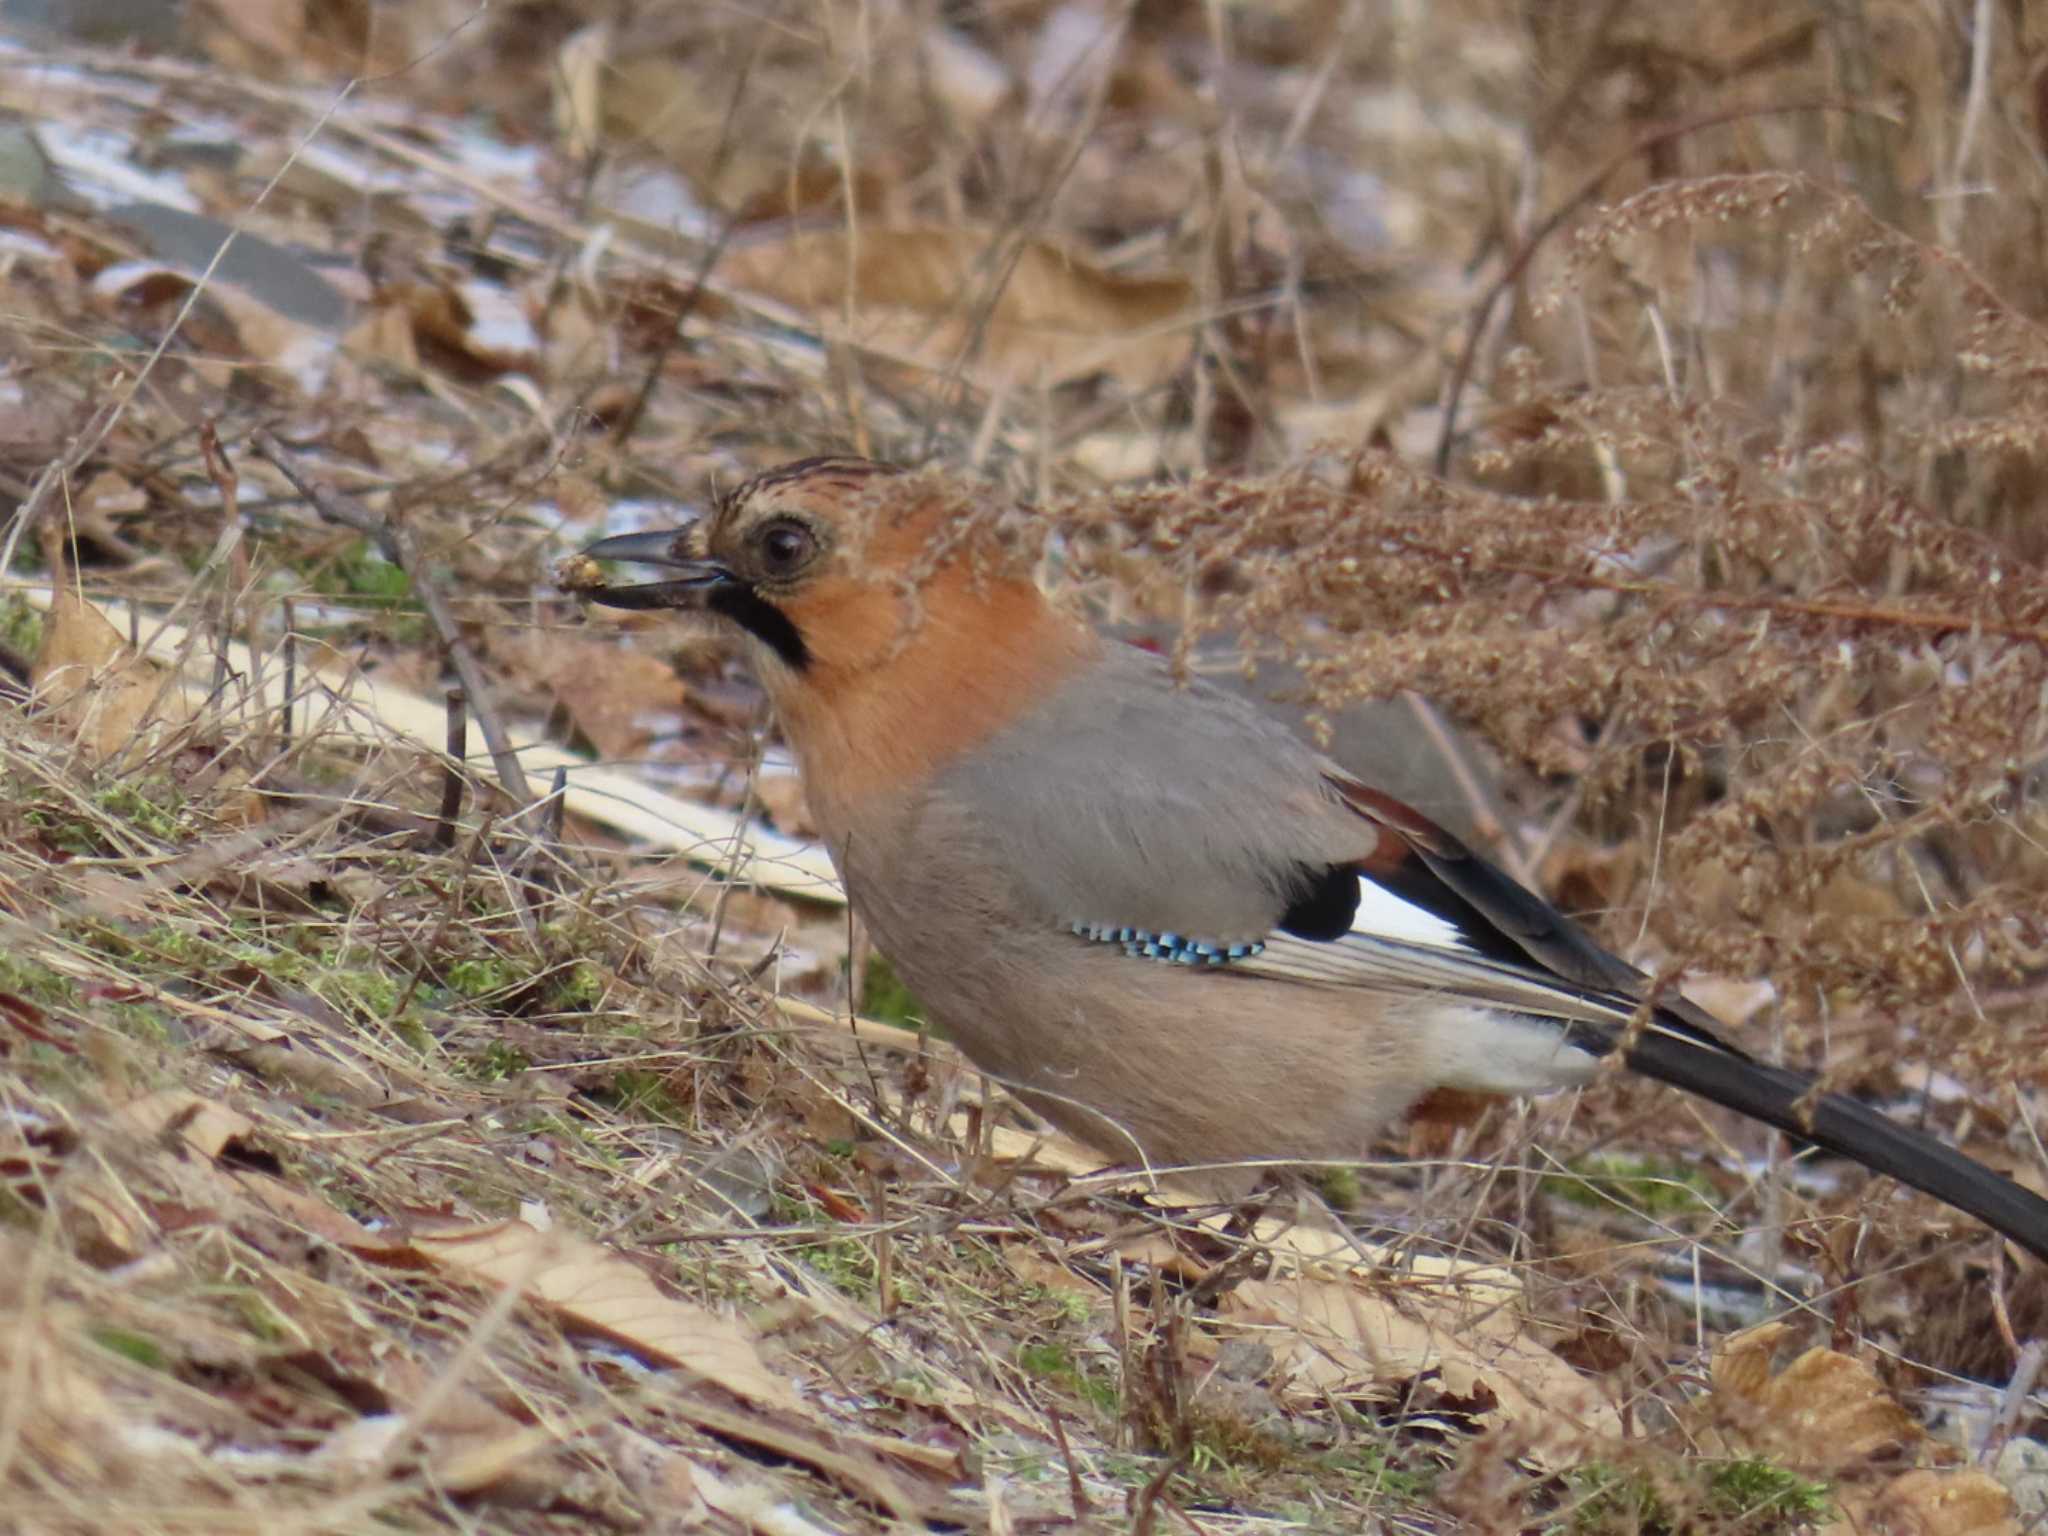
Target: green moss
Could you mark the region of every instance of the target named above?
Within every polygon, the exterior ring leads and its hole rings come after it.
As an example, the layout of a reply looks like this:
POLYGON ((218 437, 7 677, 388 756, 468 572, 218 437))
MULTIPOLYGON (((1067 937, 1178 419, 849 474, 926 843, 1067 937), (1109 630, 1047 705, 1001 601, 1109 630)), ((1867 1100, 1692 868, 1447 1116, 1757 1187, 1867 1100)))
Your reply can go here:
POLYGON ((0 595, 0 642, 21 656, 32 658, 40 648, 43 624, 42 615, 17 594, 0 595))
POLYGON ((296 1337, 279 1312, 258 1292, 248 1289, 237 1289, 230 1298, 234 1311, 245 1328, 255 1337, 267 1344, 284 1344, 296 1337))
POLYGON ((1564 1521, 1546 1528, 1546 1536, 1605 1536, 1609 1533, 1635 1533, 1669 1529, 1671 1515, 1659 1492, 1641 1472, 1598 1461, 1575 1468, 1564 1477, 1568 1493, 1564 1521))
POLYGON ((870 955, 858 1009, 865 1017, 915 1028, 923 1016, 922 1004, 898 976, 887 958, 877 953, 870 955))
POLYGON ((609 1166, 619 1166, 625 1158, 613 1141, 593 1134, 592 1126, 577 1116, 551 1112, 542 1112, 529 1115, 517 1121, 520 1134, 536 1137, 551 1137, 575 1144, 585 1154, 609 1166))
POLYGON ((502 1041, 492 1041, 481 1050, 459 1061, 458 1069, 465 1075, 479 1081, 496 1082, 519 1076, 530 1068, 532 1062, 522 1051, 502 1041))
MULTIPOLYGON (((191 837, 184 794, 165 776, 153 776, 147 779, 122 778, 103 784, 92 792, 92 804, 106 817, 124 822, 138 835, 159 842, 181 843, 191 837)), ((79 817, 58 806, 36 805, 23 810, 23 823, 41 832, 47 842, 64 851, 81 855, 100 855, 110 850, 102 828, 89 818, 79 817)))
POLYGON ((686 1129, 691 1125, 691 1115, 673 1097, 663 1076, 652 1072, 628 1069, 614 1074, 608 1091, 601 1091, 598 1097, 617 1111, 644 1120, 686 1129))
POLYGON ((1751 1519, 1768 1514, 1795 1523, 1818 1523, 1834 1519, 1828 1487, 1763 1458, 1744 1458, 1717 1465, 1708 1476, 1710 1505, 1726 1515, 1751 1519))
POLYGON ((1078 1374, 1070 1353, 1065 1345, 1049 1342, 1020 1344, 1017 1353, 1017 1363, 1026 1373, 1042 1379, 1057 1379, 1078 1374))
POLYGON ((163 922, 133 935, 102 925, 89 925, 83 929, 96 949, 118 959, 137 959, 186 971, 197 981, 215 981, 222 971, 241 967, 256 971, 273 983, 306 984, 316 975, 320 962, 302 951, 273 937, 268 929, 254 920, 234 920, 224 930, 163 922))
POLYGON ((866 1243, 854 1238, 836 1238, 825 1242, 807 1245, 797 1250, 797 1256, 804 1265, 843 1293, 856 1299, 870 1299, 874 1294, 877 1278, 874 1256, 866 1243))
POLYGON ((329 591, 336 595, 362 597, 396 603, 409 598, 412 592, 411 581, 403 567, 387 559, 365 539, 358 539, 345 548, 335 557, 329 572, 329 591))
POLYGON ((1672 1462, 1664 1486, 1655 1485, 1643 1471, 1595 1461, 1574 1470, 1565 1477, 1570 1494, 1561 1521, 1546 1528, 1546 1536, 1607 1536, 1611 1533, 1677 1533, 1710 1528, 1752 1536, 1779 1536, 1833 1518, 1827 1487, 1760 1457, 1716 1463, 1672 1462))
POLYGON ((1087 1370, 1073 1355, 1066 1345, 1055 1341, 1026 1342, 1018 1347, 1017 1362, 1022 1370, 1039 1379, 1066 1387, 1102 1414, 1112 1416, 1120 1411, 1121 1398, 1114 1380, 1105 1372, 1087 1370))
POLYGON ((395 1035, 423 1058, 435 1054, 438 1043, 432 1032, 410 1007, 404 1014, 389 1020, 389 1026, 395 1035))
POLYGON ((134 1331, 106 1325, 92 1327, 89 1335, 99 1346, 134 1363, 159 1371, 167 1369, 168 1361, 166 1353, 156 1341, 134 1331))
POLYGON ((411 580, 403 568, 387 559, 367 540, 357 540, 342 550, 322 569, 312 574, 312 585, 322 594, 353 605, 376 609, 380 634, 399 646, 419 643, 427 634, 426 622, 413 595, 411 580))
POLYGON ((550 979, 546 1004, 554 1011, 581 1011, 595 1007, 603 998, 605 991, 605 977, 598 967, 586 961, 576 960, 557 970, 550 979))
POLYGON ((1406 1503, 1421 1503, 1431 1495, 1439 1478, 1435 1467, 1416 1468, 1404 1465, 1381 1442, 1369 1441, 1318 1457, 1315 1463, 1319 1470, 1345 1477, 1360 1486, 1360 1491, 1367 1499, 1382 1499, 1406 1503))
POLYGON ((1084 1325, 1089 1321, 1093 1310, 1088 1296, 1077 1291, 1029 1282, 1021 1286, 1018 1293, 1020 1301, 1045 1306, 1058 1314, 1058 1325, 1084 1325))
POLYGON ((37 962, 20 957, 0 954, 0 991, 13 994, 45 1007, 69 1008, 77 1004, 77 986, 71 979, 37 962))
POLYGON ((1315 1176, 1316 1188, 1332 1209, 1340 1213, 1347 1213, 1358 1209, 1363 1199, 1363 1188, 1357 1168, 1341 1165, 1331 1165, 1318 1170, 1315 1176))
POLYGON ((94 804, 107 814, 124 820, 139 833, 161 842, 177 841, 189 835, 185 817, 185 796, 169 779, 160 776, 144 780, 122 779, 102 786, 93 795, 94 804))
POLYGON ((116 1030, 131 1039, 147 1045, 164 1046, 172 1044, 176 1037, 168 1018, 159 1007, 146 1003, 106 1003, 101 1005, 100 1013, 116 1030))
POLYGON ((99 830, 88 822, 39 805, 23 812, 23 824, 40 832, 47 843, 57 850, 79 856, 97 856, 107 851, 99 830))
POLYGON ((1223 1477, 1248 1492, 1254 1475, 1273 1473, 1297 1461, 1295 1443, 1269 1423, 1256 1422, 1237 1413, 1213 1411, 1198 1399, 1190 1412, 1188 1421, 1190 1466, 1198 1474, 1223 1477))
POLYGON ((1543 1189, 1572 1203, 1595 1210, 1618 1203, 1653 1217, 1662 1218, 1715 1214, 1716 1208, 1712 1187, 1702 1174, 1682 1164, 1613 1154, 1598 1154, 1573 1161, 1568 1172, 1544 1176, 1543 1189))
POLYGON ((342 1010, 363 1018, 387 1019, 396 1009, 400 994, 400 981, 373 956, 350 952, 336 957, 308 978, 312 990, 324 1000, 342 1010))
MULTIPOLYGON (((197 931, 165 924, 153 927, 136 936, 133 952, 168 962, 189 969, 214 963, 228 957, 223 951, 220 941, 197 931)), ((132 952, 117 941, 110 948, 123 957, 132 952)))
POLYGON ((444 976, 445 985, 455 994, 474 1000, 513 990, 531 979, 532 971, 500 955, 461 960, 448 967, 444 976))

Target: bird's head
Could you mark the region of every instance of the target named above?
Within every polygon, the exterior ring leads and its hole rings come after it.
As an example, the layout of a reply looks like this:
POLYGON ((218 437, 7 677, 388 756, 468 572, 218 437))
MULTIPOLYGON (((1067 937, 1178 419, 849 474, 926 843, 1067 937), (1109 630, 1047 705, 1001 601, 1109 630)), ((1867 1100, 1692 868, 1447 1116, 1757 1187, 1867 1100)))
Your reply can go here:
POLYGON ((739 630, 749 640, 757 672, 786 717, 852 709, 878 723, 877 699, 929 700, 1002 690, 1018 703, 1038 691, 1037 675, 1064 673, 1078 645, 1073 625, 1046 602, 987 505, 885 464, 855 457, 805 459, 761 474, 720 499, 707 516, 682 528, 606 538, 584 550, 563 583, 602 606, 704 612, 739 630), (626 587, 604 584, 593 561, 628 561, 665 569, 665 579, 626 587))
POLYGON ((877 505, 876 485, 901 474, 891 466, 856 458, 807 459, 755 477, 716 501, 709 515, 674 529, 627 534, 602 540, 583 551, 581 561, 620 561, 664 568, 666 579, 623 587, 575 583, 593 602, 621 609, 697 611, 730 623, 755 643, 767 670, 805 674, 820 665, 857 663, 878 609, 888 607, 885 590, 908 560, 888 534, 910 519, 877 505))

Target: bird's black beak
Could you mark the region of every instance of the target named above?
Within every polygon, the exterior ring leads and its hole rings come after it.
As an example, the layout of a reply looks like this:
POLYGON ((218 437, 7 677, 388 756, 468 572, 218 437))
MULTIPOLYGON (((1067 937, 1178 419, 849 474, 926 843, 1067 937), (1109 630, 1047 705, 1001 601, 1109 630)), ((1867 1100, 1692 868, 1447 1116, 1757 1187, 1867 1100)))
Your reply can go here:
POLYGON ((665 568, 675 574, 666 580, 618 587, 577 583, 577 593, 601 605, 624 609, 699 609, 707 607, 718 590, 739 585, 738 577, 727 567, 698 553, 698 531, 693 524, 679 529, 657 530, 613 536, 596 542, 581 551, 580 560, 630 562, 665 568))

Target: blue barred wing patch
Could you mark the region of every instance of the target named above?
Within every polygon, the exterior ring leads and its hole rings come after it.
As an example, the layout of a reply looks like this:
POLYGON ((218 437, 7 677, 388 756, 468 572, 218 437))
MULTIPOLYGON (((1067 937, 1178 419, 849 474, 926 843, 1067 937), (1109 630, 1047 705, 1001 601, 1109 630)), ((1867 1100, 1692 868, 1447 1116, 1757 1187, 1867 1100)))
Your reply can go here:
POLYGON ((1222 943, 1197 939, 1169 932, 1160 932, 1120 925, 1077 922, 1071 925, 1072 933, 1092 941, 1119 945, 1129 956, 1185 965, 1219 966, 1260 954, 1266 945, 1261 941, 1222 943))

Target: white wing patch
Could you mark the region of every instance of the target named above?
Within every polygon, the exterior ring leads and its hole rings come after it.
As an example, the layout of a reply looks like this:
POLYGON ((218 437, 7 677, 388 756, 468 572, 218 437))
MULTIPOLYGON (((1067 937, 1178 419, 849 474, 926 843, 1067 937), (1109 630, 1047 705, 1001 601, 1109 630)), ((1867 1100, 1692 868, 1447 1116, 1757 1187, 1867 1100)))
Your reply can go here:
MULTIPOLYGON (((1334 941, 1310 940, 1279 932, 1269 934, 1260 950, 1229 962, 1230 971, 1318 984, 1351 987, 1396 996, 1434 997, 1451 1014, 1467 1019, 1483 1014, 1497 1026, 1463 1035, 1474 1051, 1500 1051, 1499 1075, 1517 1080, 1546 1081, 1555 1086, 1578 1068, 1558 1058, 1593 1059, 1566 1044, 1560 1027, 1544 1020, 1596 1025, 1612 1031, 1630 1022, 1636 1003, 1621 995, 1604 995, 1565 983, 1533 963, 1511 964, 1476 951, 1455 924, 1362 878, 1360 907, 1349 932, 1334 941)), ((1489 1065, 1476 1055, 1469 1066, 1473 1082, 1488 1078, 1489 1065)))
POLYGON ((1360 899, 1350 932, 1369 937, 1438 948, 1448 948, 1468 952, 1471 948, 1460 929, 1453 923, 1392 893, 1368 878, 1359 877, 1360 899))

